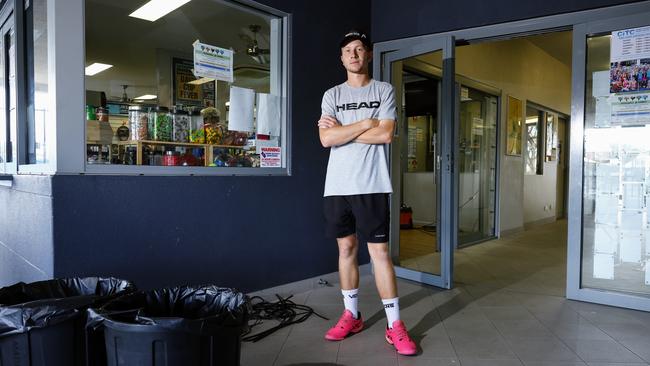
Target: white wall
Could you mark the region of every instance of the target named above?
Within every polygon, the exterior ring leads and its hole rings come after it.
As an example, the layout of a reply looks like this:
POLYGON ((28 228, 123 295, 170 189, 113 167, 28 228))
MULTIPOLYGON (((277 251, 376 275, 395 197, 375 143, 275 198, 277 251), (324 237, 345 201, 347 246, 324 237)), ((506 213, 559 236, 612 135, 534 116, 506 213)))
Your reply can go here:
POLYGON ((531 223, 537 221, 553 218, 556 216, 556 193, 557 171, 557 161, 544 162, 544 175, 524 175, 524 198, 523 202, 524 206, 524 223, 531 223))

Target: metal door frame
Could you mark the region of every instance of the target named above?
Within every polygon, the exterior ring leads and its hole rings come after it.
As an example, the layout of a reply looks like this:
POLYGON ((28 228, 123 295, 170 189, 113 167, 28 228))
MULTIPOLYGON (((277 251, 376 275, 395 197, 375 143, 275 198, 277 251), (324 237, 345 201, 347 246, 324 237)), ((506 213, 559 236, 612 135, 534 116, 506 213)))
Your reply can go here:
MULTIPOLYGON (((9 110, 9 106, 5 105, 5 113, 9 114, 13 114, 13 118, 9 117, 6 122, 0 125, 1 128, 10 130, 10 136, 5 136, 13 142, 12 150, 12 161, 8 162, 4 161, 9 152, 5 151, 2 164, 0 162, 0 174, 5 175, 16 174, 20 153, 21 145, 18 140, 20 136, 18 120, 18 112, 20 108, 20 98, 21 94, 18 84, 23 82, 19 75, 22 67, 18 64, 21 48, 18 44, 19 39, 16 24, 17 22, 14 1, 7 1, 0 10, 0 35, 2 38, 0 41, 2 54, 0 56, 3 68, 0 72, 5 73, 10 61, 5 57, 7 53, 5 41, 5 36, 9 31, 14 31, 14 57, 13 61, 15 65, 16 78, 14 81, 14 87, 13 91, 16 95, 11 96, 15 101, 15 108, 13 112, 9 110)), ((9 90, 4 90, 4 85, 2 85, 3 90, 0 92, 0 96, 4 99, 3 104, 8 102, 6 94, 9 90)), ((3 80, 8 83, 7 76, 9 75, 4 75, 3 80)), ((10 147, 6 146, 7 150, 10 147)))
MULTIPOLYGON (((441 268, 440 275, 433 274, 396 266, 395 271, 397 276, 403 278, 443 288, 451 288, 453 281, 453 251, 454 245, 457 241, 457 230, 453 230, 457 225, 457 187, 453 184, 457 182, 457 171, 454 167, 454 159, 456 146, 453 142, 457 132, 457 88, 455 82, 455 41, 453 36, 448 35, 434 38, 412 46, 380 55, 382 70, 375 69, 375 75, 379 75, 380 80, 391 82, 393 74, 393 63, 414 56, 437 51, 442 51, 443 66, 443 74, 440 92, 441 118, 438 119, 438 135, 439 147, 436 159, 435 177, 437 185, 436 193, 437 199, 437 233, 436 238, 441 255, 441 268)), ((390 242, 391 254, 395 254, 399 244, 399 215, 392 214, 391 219, 391 233, 390 242)), ((389 151, 391 170, 391 175, 394 181, 401 171, 399 167, 399 150, 391 147, 389 151)), ((400 206, 399 198, 402 187, 398 184, 391 199, 391 213, 399 213, 400 206)), ((404 123, 402 113, 399 114, 397 124, 404 123)))
POLYGON ((596 34, 606 34, 613 31, 650 25, 650 12, 645 11, 620 17, 612 17, 574 25, 573 33, 572 88, 572 99, 569 167, 568 240, 570 244, 568 248, 567 290, 567 298, 639 310, 650 311, 650 297, 645 297, 613 291, 586 288, 582 287, 582 278, 583 200, 584 138, 586 75, 586 57, 587 37, 596 34))

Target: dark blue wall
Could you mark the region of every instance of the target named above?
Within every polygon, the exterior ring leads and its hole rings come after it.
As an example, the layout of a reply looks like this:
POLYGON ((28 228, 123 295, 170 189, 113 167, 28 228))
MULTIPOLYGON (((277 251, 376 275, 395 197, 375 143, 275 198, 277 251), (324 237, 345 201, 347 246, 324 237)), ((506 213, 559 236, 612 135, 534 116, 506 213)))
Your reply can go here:
MULTIPOLYGON (((322 196, 328 151, 320 146, 316 126, 323 91, 346 78, 338 57, 338 43, 342 35, 354 25, 370 29, 370 1, 330 1, 326 2, 267 0, 261 2, 292 14, 292 58, 292 175, 288 177, 154 177, 132 176, 57 176, 53 177, 54 217, 54 276, 111 275, 134 280, 142 289, 187 283, 210 283, 253 290, 298 280, 337 270, 337 243, 323 238, 322 196)), ((366 249, 360 262, 369 262, 366 249)))
POLYGON ((377 42, 427 34, 499 23, 564 13, 635 2, 637 0, 547 0, 541 1, 519 0, 495 0, 491 1, 479 0, 449 1, 442 2, 438 1, 406 0, 397 1, 391 0, 372 0, 372 29, 373 41, 377 42))

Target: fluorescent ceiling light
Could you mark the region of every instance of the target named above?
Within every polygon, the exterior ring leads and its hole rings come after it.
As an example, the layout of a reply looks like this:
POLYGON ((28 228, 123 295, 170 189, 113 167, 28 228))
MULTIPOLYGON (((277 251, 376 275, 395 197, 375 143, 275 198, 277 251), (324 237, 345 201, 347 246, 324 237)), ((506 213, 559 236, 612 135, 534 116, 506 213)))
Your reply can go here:
POLYGON ((85 75, 87 76, 91 76, 95 75, 112 67, 114 66, 112 65, 100 63, 93 63, 85 68, 85 75))
POLYGON ((183 5, 189 2, 191 0, 152 0, 147 3, 129 15, 129 16, 146 20, 153 22, 183 5))
POLYGON ((157 99, 157 96, 155 95, 151 95, 147 94, 135 98, 133 99, 140 100, 150 100, 157 99))
POLYGON ((216 80, 212 78, 202 77, 202 78, 188 82, 187 84, 198 85, 199 85, 210 82, 216 80))

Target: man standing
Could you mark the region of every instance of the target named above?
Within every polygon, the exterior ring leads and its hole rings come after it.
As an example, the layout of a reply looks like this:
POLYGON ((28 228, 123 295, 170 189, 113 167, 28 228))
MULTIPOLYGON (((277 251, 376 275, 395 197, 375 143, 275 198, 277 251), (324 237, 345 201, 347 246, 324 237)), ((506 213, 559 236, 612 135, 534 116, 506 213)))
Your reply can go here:
POLYGON ((412 355, 418 351, 400 318, 395 274, 388 248, 389 228, 389 195, 392 191, 387 160, 386 147, 392 140, 396 117, 396 107, 393 87, 388 83, 377 81, 370 78, 368 65, 372 57, 372 44, 365 33, 354 30, 345 35, 340 44, 342 63, 347 72, 347 81, 326 91, 323 97, 321 118, 318 122, 320 140, 324 147, 331 148, 324 191, 324 210, 327 235, 337 239, 339 251, 339 273, 345 309, 337 324, 326 332, 325 338, 334 341, 342 340, 350 334, 359 332, 363 327, 363 321, 357 307, 359 272, 357 260, 358 246, 357 233, 368 242, 368 248, 373 265, 376 285, 387 315, 386 341, 394 346, 399 354, 412 355))

